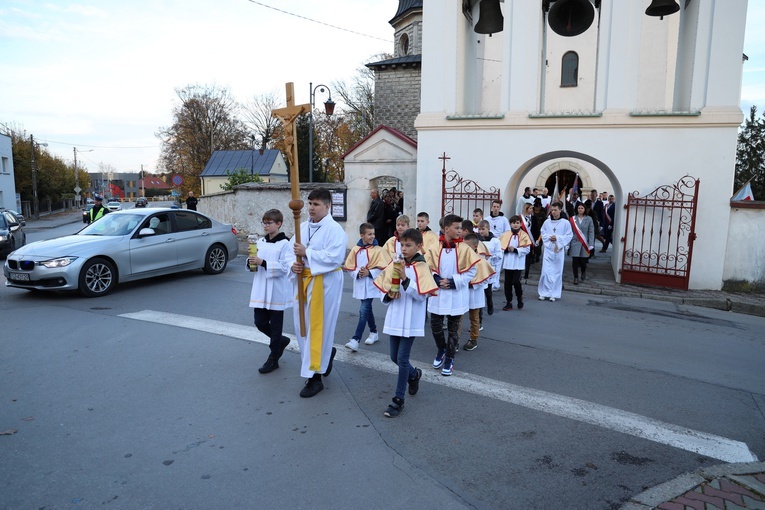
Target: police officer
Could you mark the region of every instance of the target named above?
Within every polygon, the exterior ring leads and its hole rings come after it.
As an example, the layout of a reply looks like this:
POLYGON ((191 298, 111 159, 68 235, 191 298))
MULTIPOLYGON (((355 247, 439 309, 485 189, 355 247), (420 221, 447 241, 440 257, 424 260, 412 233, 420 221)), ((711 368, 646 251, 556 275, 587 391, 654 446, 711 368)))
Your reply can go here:
POLYGON ((103 198, 99 195, 95 195, 94 198, 95 203, 94 207, 90 210, 88 218, 89 219, 88 223, 92 223, 111 211, 103 205, 103 198))

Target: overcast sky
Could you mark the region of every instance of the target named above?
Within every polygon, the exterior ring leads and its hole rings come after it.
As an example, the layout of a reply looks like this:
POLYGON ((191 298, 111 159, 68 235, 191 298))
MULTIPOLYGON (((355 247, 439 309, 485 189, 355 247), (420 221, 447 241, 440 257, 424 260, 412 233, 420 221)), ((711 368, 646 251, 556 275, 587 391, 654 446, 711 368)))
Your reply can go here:
MULTIPOLYGON (((0 11, 0 124, 23 130, 48 144, 49 151, 71 162, 75 145, 78 149, 78 161, 91 171, 97 171, 99 161, 113 165, 118 171, 156 170, 159 142, 154 133, 170 124, 176 89, 195 84, 227 86, 236 99, 244 103, 256 95, 276 91, 283 98, 285 81, 295 82, 297 103, 309 102, 309 82, 327 84, 352 78, 357 68, 378 52, 393 52, 392 29, 388 23, 398 7, 398 0, 121 0, 81 1, 1 0, 0 11), (326 24, 309 21, 261 5, 276 7, 326 24), (371 37, 351 33, 325 24, 359 32, 371 37)), ((752 103, 765 110, 765 0, 749 0, 745 53, 750 57, 744 68, 741 106, 747 114, 752 103)), ((317 92, 317 104, 326 98, 317 92)))

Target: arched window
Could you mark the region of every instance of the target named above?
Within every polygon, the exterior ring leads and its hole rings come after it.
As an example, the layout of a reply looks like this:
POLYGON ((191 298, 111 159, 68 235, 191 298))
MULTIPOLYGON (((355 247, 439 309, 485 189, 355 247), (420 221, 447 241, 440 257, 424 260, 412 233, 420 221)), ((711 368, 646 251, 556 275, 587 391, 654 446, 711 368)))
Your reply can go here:
POLYGON ((401 35, 399 42, 399 50, 401 55, 404 56, 409 54, 409 39, 408 35, 405 33, 401 35))
POLYGON ((578 84, 578 56, 576 52, 570 51, 564 54, 562 58, 561 87, 576 87, 578 84))

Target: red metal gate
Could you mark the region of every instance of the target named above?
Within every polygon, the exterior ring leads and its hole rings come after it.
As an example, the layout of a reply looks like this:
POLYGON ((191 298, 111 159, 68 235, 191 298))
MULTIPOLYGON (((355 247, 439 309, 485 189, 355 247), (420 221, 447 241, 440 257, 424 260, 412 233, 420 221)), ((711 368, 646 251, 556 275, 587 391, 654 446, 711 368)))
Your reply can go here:
POLYGON ((475 181, 463 179, 455 170, 447 171, 445 165, 448 158, 445 153, 439 159, 443 160, 442 177, 442 200, 441 215, 442 219, 446 214, 455 214, 472 221, 472 213, 475 208, 483 209, 485 217, 489 215, 492 201, 500 199, 500 190, 495 187, 490 187, 488 191, 480 187, 475 181))
POLYGON ((688 290, 693 247, 696 238, 695 229, 696 210, 698 197, 699 179, 686 175, 673 185, 661 186, 645 197, 639 197, 637 192, 631 193, 624 207, 626 214, 625 236, 621 238, 623 245, 623 256, 621 274, 621 282, 681 289, 688 290))

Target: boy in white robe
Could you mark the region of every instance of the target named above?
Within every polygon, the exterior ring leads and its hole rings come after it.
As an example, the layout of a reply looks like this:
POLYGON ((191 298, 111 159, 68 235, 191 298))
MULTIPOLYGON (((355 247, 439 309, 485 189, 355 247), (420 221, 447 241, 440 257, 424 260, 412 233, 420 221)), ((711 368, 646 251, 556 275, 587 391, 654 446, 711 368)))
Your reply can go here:
POLYGON ((469 305, 468 303, 470 324, 469 331, 469 339, 463 347, 465 351, 471 351, 477 348, 477 341, 479 337, 479 333, 482 328, 482 320, 481 313, 486 303, 484 290, 488 286, 488 282, 494 272, 487 260, 489 254, 484 244, 480 242, 477 234, 471 232, 464 236, 464 243, 471 247, 481 258, 476 266, 476 274, 469 284, 469 305))
POLYGON ((444 234, 440 239, 440 245, 427 251, 425 256, 439 289, 438 295, 429 299, 427 308, 431 315, 431 329, 438 349, 432 368, 441 369, 441 375, 452 376, 454 359, 459 343, 459 329, 461 316, 468 312, 469 299, 468 286, 476 273, 476 265, 480 259, 474 251, 462 242, 461 233, 462 218, 452 214, 443 217, 444 234), (447 319, 448 342, 444 333, 444 318, 447 319))
POLYGON ((293 308, 296 334, 301 352, 301 377, 309 378, 299 396, 306 398, 312 397, 323 390, 322 373, 326 376, 331 373, 335 353, 334 336, 342 296, 343 278, 341 267, 345 259, 347 236, 344 230, 330 215, 331 195, 327 189, 315 189, 308 195, 308 207, 309 221, 300 224, 301 244, 292 239, 293 253, 288 259, 292 269, 290 276, 295 283, 295 294, 297 294, 297 274, 302 274, 306 298, 304 310, 296 302, 293 308), (304 337, 300 331, 300 313, 305 317, 306 329, 304 337))
POLYGON ((503 259, 503 266, 505 281, 505 295, 506 303, 502 311, 508 311, 513 309, 513 291, 515 291, 517 309, 522 310, 524 306, 523 297, 523 292, 521 280, 521 274, 525 266, 526 257, 530 251, 532 243, 530 237, 521 227, 521 217, 516 215, 510 218, 511 229, 500 236, 500 246, 504 254, 503 259))
POLYGON ((485 290, 485 294, 488 314, 492 315, 494 310, 492 292, 492 290, 497 290, 500 286, 500 272, 502 268, 503 254, 498 237, 494 236, 490 229, 490 224, 487 220, 483 220, 479 222, 478 231, 479 236, 489 252, 490 255, 488 260, 495 273, 488 281, 489 284, 485 290))
POLYGON ((549 299, 552 303, 561 297, 562 285, 562 277, 564 266, 566 249, 574 236, 569 221, 561 218, 562 202, 553 202, 550 207, 550 216, 543 224, 541 230, 542 243, 544 248, 541 274, 538 286, 539 300, 549 299))
POLYGON ((283 221, 283 214, 275 208, 264 212, 262 220, 265 236, 257 240, 257 256, 248 258, 247 262, 257 268, 254 274, 249 306, 253 308, 255 326, 270 339, 269 345, 270 353, 265 363, 257 370, 263 375, 279 368, 278 361, 291 340, 282 335, 283 327, 284 310, 292 305, 291 286, 288 281, 289 269, 286 258, 291 250, 288 238, 280 231, 283 221))
POLYGON ((387 251, 391 258, 394 259, 401 256, 401 248, 400 235, 410 228, 410 220, 408 216, 404 215, 399 215, 396 220, 396 229, 393 236, 388 239, 383 247, 384 250, 387 251))
POLYGON ((422 375, 421 369, 413 367, 409 360, 414 338, 424 336, 424 325, 426 310, 426 297, 437 292, 437 287, 425 259, 420 252, 422 248, 422 234, 416 229, 409 229, 400 235, 402 257, 387 267, 383 273, 376 278, 374 284, 383 293, 382 300, 388 307, 383 331, 390 336, 390 356, 392 361, 398 365, 398 373, 396 391, 391 403, 383 414, 388 417, 396 417, 403 411, 407 384, 409 394, 414 395, 418 392, 419 382, 422 375))
POLYGON ((391 261, 391 257, 377 242, 375 237, 376 231, 372 223, 362 223, 359 228, 360 236, 359 242, 349 253, 342 269, 353 279, 353 298, 360 301, 359 318, 354 336, 344 345, 353 352, 358 351, 361 338, 368 323, 370 334, 365 341, 365 345, 372 345, 378 341, 378 330, 373 311, 372 303, 373 299, 379 296, 379 291, 374 285, 374 280, 391 261))

